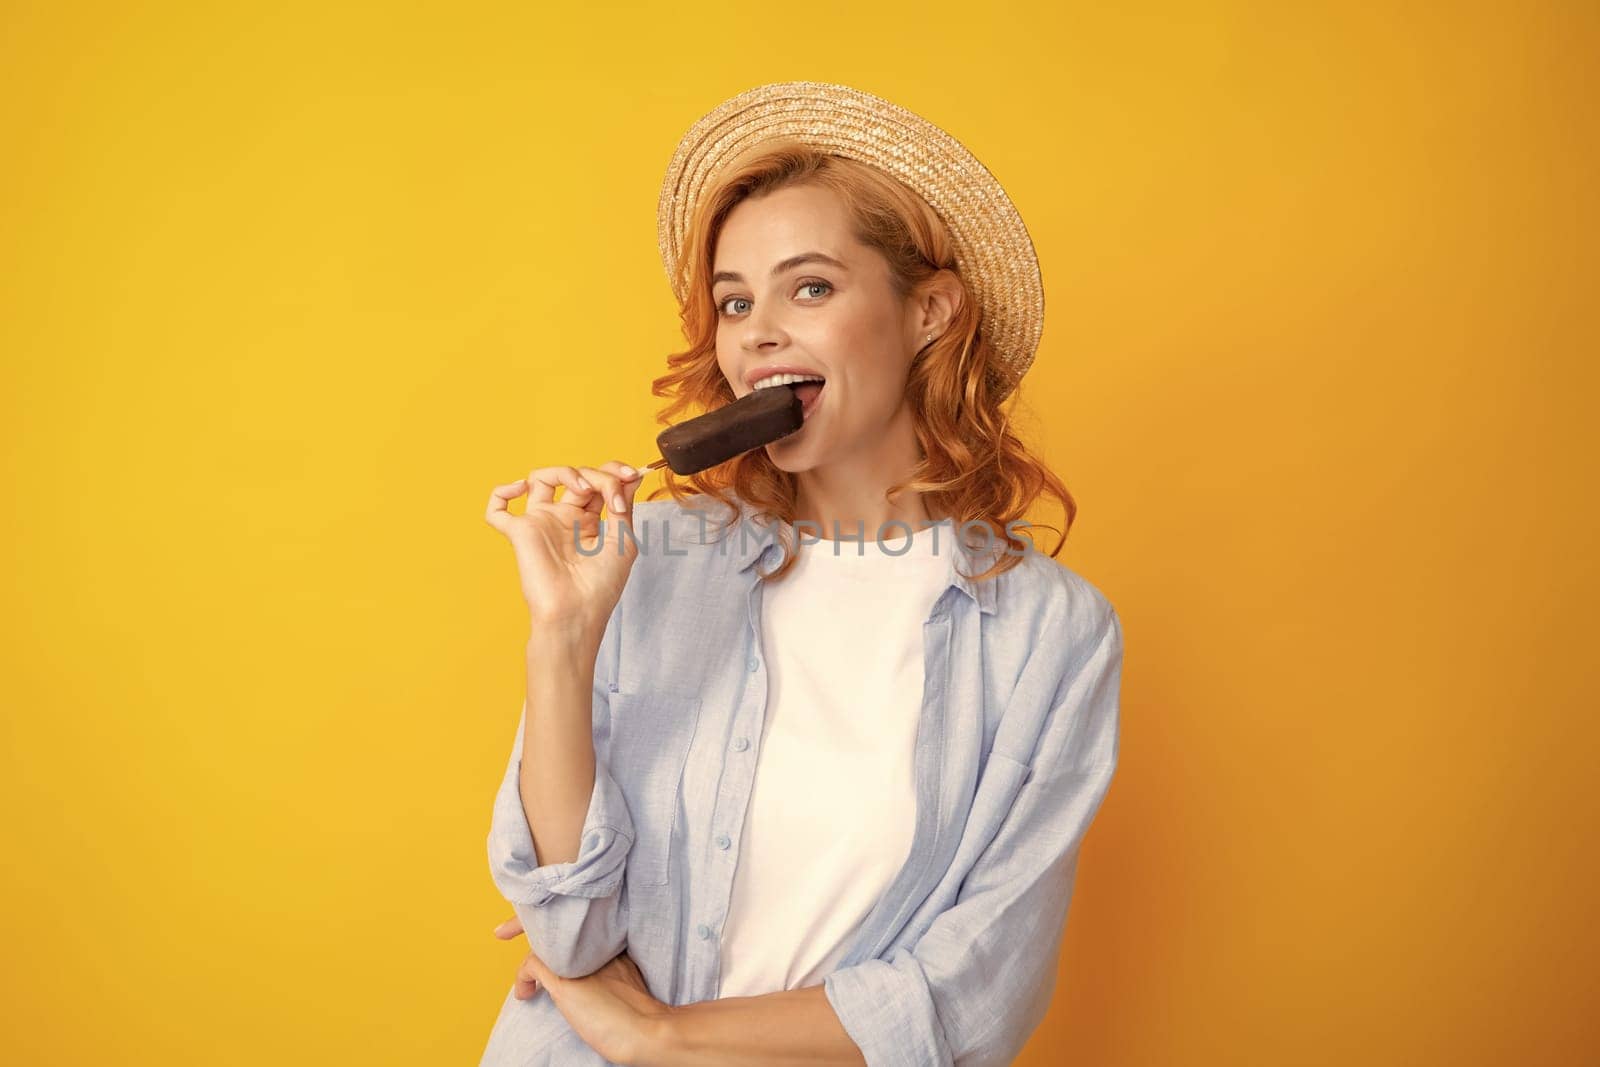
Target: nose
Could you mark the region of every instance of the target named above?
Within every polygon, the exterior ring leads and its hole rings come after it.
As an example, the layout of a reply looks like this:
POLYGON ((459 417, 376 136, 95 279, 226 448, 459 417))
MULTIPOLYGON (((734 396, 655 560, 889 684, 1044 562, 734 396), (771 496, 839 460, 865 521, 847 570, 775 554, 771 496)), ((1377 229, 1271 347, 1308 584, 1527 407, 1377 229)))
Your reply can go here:
POLYGON ((745 321, 740 343, 743 350, 750 353, 769 352, 783 346, 786 341, 786 336, 774 319, 758 307, 751 311, 745 321))

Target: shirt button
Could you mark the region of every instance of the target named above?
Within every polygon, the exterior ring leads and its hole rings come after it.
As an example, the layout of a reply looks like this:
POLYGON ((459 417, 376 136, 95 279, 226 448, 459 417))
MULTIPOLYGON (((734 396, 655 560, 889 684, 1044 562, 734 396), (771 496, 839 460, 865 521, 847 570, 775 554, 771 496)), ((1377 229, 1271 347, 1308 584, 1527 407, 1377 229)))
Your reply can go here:
POLYGON ((711 931, 710 927, 702 923, 697 928, 697 934, 702 939, 709 939, 711 935, 711 931))
POLYGON ((759 664, 756 658, 753 657, 747 660, 747 667, 750 672, 755 672, 758 668, 759 664))
POLYGON ((730 847, 731 841, 728 835, 724 834, 719 834, 715 840, 716 846, 720 849, 725 850, 730 847))
POLYGON ((737 737, 732 744, 735 751, 742 752, 749 748, 749 740, 744 737, 737 737))

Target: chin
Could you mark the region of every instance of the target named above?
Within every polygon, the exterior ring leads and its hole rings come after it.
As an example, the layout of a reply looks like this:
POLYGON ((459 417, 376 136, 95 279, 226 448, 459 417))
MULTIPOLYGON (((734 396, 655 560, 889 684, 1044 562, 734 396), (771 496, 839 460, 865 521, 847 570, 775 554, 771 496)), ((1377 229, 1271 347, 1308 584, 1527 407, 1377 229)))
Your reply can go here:
POLYGON ((769 446, 768 457, 775 467, 787 473, 794 474, 804 473, 817 468, 819 464, 816 460, 803 450, 792 450, 775 453, 769 446))
POLYGON ((780 439, 780 441, 767 445, 766 450, 769 460, 779 469, 791 474, 803 473, 817 468, 823 461, 820 451, 810 441, 797 441, 790 439, 780 439))

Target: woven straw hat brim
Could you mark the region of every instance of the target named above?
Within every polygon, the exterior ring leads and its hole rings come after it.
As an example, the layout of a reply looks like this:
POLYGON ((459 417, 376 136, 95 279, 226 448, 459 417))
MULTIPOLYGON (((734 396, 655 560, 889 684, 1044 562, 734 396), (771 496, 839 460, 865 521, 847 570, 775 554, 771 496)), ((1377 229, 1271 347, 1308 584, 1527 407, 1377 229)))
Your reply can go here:
POLYGON ((948 226, 953 239, 957 267, 979 304, 982 331, 996 350, 995 378, 1000 395, 1008 395, 1032 363, 1043 328, 1043 288, 1035 249, 1018 211, 995 177, 953 136, 915 113, 866 92, 838 84, 798 81, 761 85, 730 98, 695 122, 682 138, 667 167, 658 202, 658 237, 662 259, 676 298, 683 303, 688 274, 681 260, 689 224, 723 166, 763 141, 788 137, 882 169, 922 196, 948 226))

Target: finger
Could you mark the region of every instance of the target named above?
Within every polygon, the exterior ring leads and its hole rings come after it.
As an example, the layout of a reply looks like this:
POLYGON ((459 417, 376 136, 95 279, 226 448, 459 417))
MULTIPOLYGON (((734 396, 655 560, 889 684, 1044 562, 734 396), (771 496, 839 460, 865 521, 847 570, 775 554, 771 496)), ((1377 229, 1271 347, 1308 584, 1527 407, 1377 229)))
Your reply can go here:
POLYGON ((547 966, 543 962, 535 953, 529 952, 524 959, 519 973, 529 979, 547 983, 553 977, 547 966))
POLYGON ((514 938, 525 931, 519 917, 514 915, 498 925, 494 929, 495 936, 502 939, 514 938))
POLYGON ((636 471, 636 477, 626 480, 623 486, 623 492, 626 506, 625 510, 630 517, 629 524, 631 529, 631 516, 634 509, 634 499, 643 482, 643 474, 636 471))
MULTIPOLYGON (((633 532, 632 515, 636 493, 647 471, 634 468, 617 460, 611 460, 601 465, 601 469, 613 474, 619 479, 621 493, 621 500, 608 498, 609 506, 614 516, 618 518, 633 532)), ((625 555, 634 551, 631 544, 626 550, 625 555)), ((617 490, 610 490, 614 496, 617 490)))
POLYGON ((569 494, 577 494, 586 498, 592 487, 582 479, 575 468, 571 466, 553 466, 531 470, 527 479, 531 487, 530 504, 553 502, 555 495, 555 491, 558 486, 564 486, 569 490, 569 494))
POLYGON ((635 468, 618 460, 611 460, 599 465, 601 468, 617 475, 625 482, 632 481, 641 481, 648 471, 635 468))
POLYGON ((602 491, 605 504, 613 512, 622 513, 627 511, 626 499, 623 493, 623 482, 619 475, 601 468, 589 467, 582 467, 579 472, 602 491))
POLYGON ((498 529, 504 530, 509 516, 509 502, 521 496, 526 492, 527 484, 526 479, 518 479, 517 481, 496 487, 492 490, 486 510, 485 518, 488 523, 498 529))
POLYGON ((516 985, 519 992, 519 999, 523 999, 534 994, 541 987, 548 988, 551 975, 542 961, 534 953, 528 953, 516 974, 516 985))
POLYGON ((527 999, 534 995, 539 987, 538 981, 528 973, 528 967, 523 963, 514 976, 514 994, 518 1000, 527 999))
MULTIPOLYGON (((618 460, 610 460, 600 466, 603 470, 616 474, 625 493, 623 502, 627 513, 631 513, 634 505, 634 496, 648 471, 635 468, 618 460)), ((617 510, 614 502, 612 502, 613 510, 617 510)))

